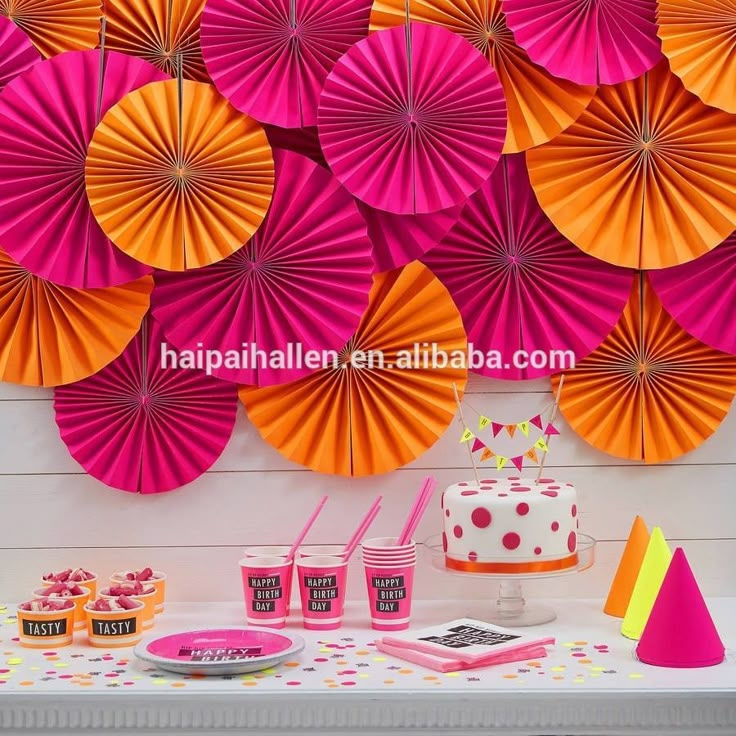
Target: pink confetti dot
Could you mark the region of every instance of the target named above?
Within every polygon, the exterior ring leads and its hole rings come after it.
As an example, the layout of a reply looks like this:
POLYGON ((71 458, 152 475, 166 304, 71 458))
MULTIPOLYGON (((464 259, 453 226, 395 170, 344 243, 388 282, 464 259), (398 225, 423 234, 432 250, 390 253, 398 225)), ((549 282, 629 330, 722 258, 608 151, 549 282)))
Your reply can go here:
POLYGON ((72 679, 73 677, 73 675, 58 675, 59 679, 72 679))
POLYGON ((286 684, 288 686, 300 686, 302 683, 299 681, 287 681, 286 684))
POLYGON ((42 654, 44 655, 42 656, 56 656, 56 652, 46 652, 42 654))
POLYGON ((573 504, 571 509, 571 513, 572 517, 576 517, 577 515, 577 506, 574 504, 573 504))
POLYGON ((542 551, 541 547, 535 547, 534 552, 535 555, 541 555, 542 551))
POLYGON ((475 490, 465 490, 467 491, 462 491, 460 495, 463 496, 471 496, 478 495, 479 492, 475 490))
POLYGON ((103 656, 102 659, 104 661, 110 661, 114 659, 114 657, 107 655, 108 656, 103 656))
POLYGON ((107 673, 106 672, 105 677, 111 678, 115 678, 119 676, 118 675, 117 673, 107 673))
POLYGON ((125 686, 131 686, 135 684, 133 681, 126 681, 122 683, 125 686))
POLYGON ((461 526, 459 525, 455 525, 453 529, 453 533, 456 538, 461 538, 463 535, 463 530, 461 526))
POLYGON ((521 542, 520 536, 517 533, 511 532, 504 535, 502 542, 505 548, 510 550, 514 550, 518 548, 521 542))
POLYGON ((314 662, 319 663, 329 662, 328 658, 316 658, 315 657, 314 662))
POLYGON ((583 658, 587 656, 587 654, 579 652, 576 652, 571 655, 574 656, 572 657, 583 658))
POLYGON ((55 675, 56 673, 56 671, 46 671, 45 674, 48 675, 55 675))
POLYGON ((554 532, 558 531, 560 526, 558 522, 557 521, 553 521, 551 525, 551 530, 554 532))
POLYGON ((442 533, 442 539, 443 551, 447 553, 448 547, 448 543, 447 536, 445 532, 442 533))
POLYGON ((341 683, 344 686, 355 686, 357 682, 353 681, 345 681, 341 683))
POLYGON ((545 491, 541 491, 541 495, 544 495, 550 497, 557 497, 558 495, 557 491, 551 490, 543 490, 545 491))
POLYGON ((521 516, 526 516, 529 512, 529 505, 524 502, 517 504, 516 509, 516 513, 521 516))
POLYGON ((577 540, 576 534, 574 531, 569 533, 567 544, 568 548, 571 553, 575 552, 577 540))
POLYGON ((357 673, 357 671, 355 670, 344 670, 341 672, 337 674, 346 675, 353 675, 357 673))
POLYGON ((7 681, 2 679, 0 679, 0 685, 5 684, 6 684, 7 681))
POLYGON ((449 517, 450 515, 450 510, 448 509, 446 509, 445 512, 446 517, 449 517))
POLYGON ((508 497, 508 494, 506 493, 497 493, 498 497, 508 497))
POLYGON ((594 649, 599 650, 603 649, 607 649, 610 647, 606 644, 603 644, 599 645, 594 645, 594 649))
POLYGON ((0 674, 10 673, 10 669, 8 669, 2 668, 4 669, 0 669, 0 674))
POLYGON ((481 507, 477 507, 471 514, 471 520, 474 526, 480 529, 485 529, 491 524, 492 518, 490 511, 488 509, 481 507))
POLYGON ((476 552, 472 551, 468 553, 468 559, 473 562, 477 561, 478 556, 476 552))
POLYGON ((326 648, 334 648, 332 649, 340 648, 340 645, 339 645, 335 643, 328 643, 327 645, 326 643, 326 648))

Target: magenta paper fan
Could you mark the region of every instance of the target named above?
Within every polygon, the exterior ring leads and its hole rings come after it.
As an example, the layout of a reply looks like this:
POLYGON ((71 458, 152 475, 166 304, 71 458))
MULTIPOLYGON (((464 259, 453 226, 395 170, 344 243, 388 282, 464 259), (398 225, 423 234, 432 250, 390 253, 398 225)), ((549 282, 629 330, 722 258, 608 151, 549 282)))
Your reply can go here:
POLYGON ((170 491, 190 483, 212 466, 227 445, 234 428, 237 410, 237 388, 232 384, 207 375, 202 371, 162 366, 162 345, 166 344, 163 332, 155 320, 147 316, 139 333, 118 359, 90 378, 55 390, 54 408, 61 437, 72 455, 89 474, 109 486, 124 491, 148 494, 170 491))
POLYGON ((323 366, 301 364, 297 351, 341 351, 358 326, 361 317, 368 304, 373 268, 370 239, 353 199, 330 172, 309 159, 292 152, 275 149, 276 180, 272 204, 267 217, 252 239, 241 249, 222 262, 186 273, 158 272, 151 307, 171 343, 181 350, 195 350, 199 347, 222 354, 225 365, 212 372, 219 377, 243 384, 267 386, 296 380, 323 366), (247 355, 252 345, 268 355, 278 351, 288 363, 267 365, 265 359, 247 355))
POLYGON ((656 14, 657 0, 504 0, 503 7, 508 25, 517 43, 524 48, 534 62, 544 67, 552 74, 583 85, 614 84, 633 79, 653 68, 662 58, 661 44, 657 35, 656 14))
POLYGON ((10 20, 4 16, 0 16, 0 91, 13 79, 41 60, 41 56, 26 35, 10 20))
POLYGON ((648 271, 649 281, 667 313, 687 332, 708 346, 729 354, 736 354, 736 254, 736 232, 714 249, 694 261, 665 269, 648 271))
POLYGON ((525 380, 556 373, 569 366, 559 352, 545 365, 525 367, 517 364, 513 356, 522 350, 536 361, 556 351, 571 351, 576 361, 582 359, 599 346, 618 321, 628 300, 634 271, 613 266, 584 253, 561 235, 539 207, 530 184, 523 154, 505 155, 495 173, 467 203, 458 222, 441 244, 432 250, 422 259, 448 288, 462 314, 469 341, 478 350, 500 356, 504 365, 486 365, 475 370, 483 375, 506 380, 525 380))
POLYGON ((354 46, 336 65, 328 77, 320 101, 318 129, 326 161, 348 190, 371 207, 397 214, 433 213, 460 204, 488 178, 498 162, 506 132, 506 107, 499 79, 485 57, 462 37, 439 26, 413 23, 377 32, 354 46))
POLYGON ((150 82, 168 78, 146 61, 115 52, 105 53, 102 91, 99 95, 102 56, 99 50, 67 52, 37 64, 7 85, 0 97, 0 242, 13 259, 34 274, 57 284, 77 288, 97 288, 127 283, 151 272, 150 267, 133 260, 111 243, 95 221, 86 195, 84 169, 88 144, 102 115, 128 93, 150 82))
POLYGON ((262 122, 288 128, 316 126, 318 101, 325 79, 337 60, 353 45, 368 34, 372 0, 208 0, 202 15, 201 38, 203 55, 208 72, 218 89, 235 107, 262 122))
POLYGON ((271 147, 291 151, 306 156, 322 166, 327 166, 320 144, 317 128, 313 126, 301 128, 286 128, 265 124, 264 129, 271 147))

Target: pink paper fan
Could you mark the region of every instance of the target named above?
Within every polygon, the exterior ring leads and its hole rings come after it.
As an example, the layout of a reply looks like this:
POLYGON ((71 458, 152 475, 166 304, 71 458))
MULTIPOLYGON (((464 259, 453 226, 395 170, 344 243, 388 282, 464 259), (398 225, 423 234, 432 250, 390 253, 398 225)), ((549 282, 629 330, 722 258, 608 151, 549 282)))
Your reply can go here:
POLYGON ((442 243, 422 259, 445 284, 461 311, 470 342, 478 350, 500 356, 503 366, 486 365, 475 370, 481 374, 505 380, 531 379, 559 372, 567 366, 559 353, 544 366, 517 366, 514 355, 522 350, 534 361, 555 351, 571 351, 578 361, 594 350, 615 326, 627 302, 634 272, 613 266, 585 254, 562 236, 543 213, 532 192, 523 154, 505 156, 494 174, 467 203, 456 225, 442 243))
POLYGON ((227 357, 228 350, 243 354, 244 346, 255 346, 269 356, 274 351, 292 355, 291 365, 265 365, 265 359, 232 361, 212 372, 219 377, 245 384, 268 386, 302 378, 322 365, 299 365, 296 350, 340 351, 355 331, 367 306, 372 280, 371 244, 364 223, 352 198, 328 170, 297 154, 276 149, 276 182, 272 205, 264 223, 247 245, 222 262, 183 274, 162 272, 156 274, 156 287, 152 300, 154 316, 160 321, 169 340, 181 350, 195 350, 199 344, 206 350, 215 350, 227 357))
POLYGON ((320 101, 319 122, 320 138, 327 162, 349 191, 371 207, 399 214, 431 213, 460 204, 488 178, 498 162, 506 131, 506 107, 498 77, 483 55, 463 38, 439 26, 411 23, 408 30, 401 26, 376 33, 355 45, 337 64, 326 81, 320 101))
POLYGON ((209 0, 202 14, 201 37, 203 54, 207 69, 217 88, 235 107, 262 122, 289 128, 316 125, 318 100, 325 78, 337 60, 354 44, 368 34, 372 0, 246 0, 209 0))
POLYGON ((207 375, 199 370, 176 369, 162 367, 162 347, 166 340, 159 325, 149 317, 144 322, 141 331, 120 357, 97 374, 80 382, 56 389, 54 406, 61 437, 72 455, 88 473, 110 487, 135 493, 157 493, 176 489, 191 482, 212 466, 227 445, 235 424, 237 408, 237 391, 235 386, 207 375))
POLYGON ((583 85, 602 84, 614 84, 636 78, 654 67, 662 58, 661 44, 657 35, 656 14, 656 0, 549 0, 504 0, 503 8, 508 24, 518 44, 527 51, 531 59, 554 75, 583 85))
POLYGON ((86 196, 84 170, 86 151, 97 123, 106 111, 128 93, 150 82, 168 78, 153 66, 137 58, 113 52, 105 53, 102 95, 99 91, 102 58, 98 50, 68 52, 38 64, 6 85, 0 97, 0 242, 12 258, 34 274, 60 285, 81 288, 105 287, 127 283, 151 272, 150 268, 127 256, 110 242, 95 221, 86 196))
POLYGON ((359 209, 367 223, 369 236, 373 245, 373 256, 377 271, 382 272, 405 266, 412 261, 418 259, 433 247, 439 244, 457 220, 462 209, 460 205, 433 213, 414 215, 398 215, 373 208, 357 200, 359 209))
POLYGON ((697 339, 711 347, 730 354, 736 354, 736 265, 736 232, 715 249, 695 260, 668 269, 648 271, 649 281, 666 311, 677 321, 680 326, 697 339))
POLYGON ((302 128, 284 128, 267 124, 263 126, 272 148, 287 150, 306 156, 322 166, 327 167, 319 140, 317 128, 313 126, 302 128))
POLYGON ((0 91, 13 79, 41 60, 41 56, 26 35, 10 20, 4 16, 0 16, 0 91))

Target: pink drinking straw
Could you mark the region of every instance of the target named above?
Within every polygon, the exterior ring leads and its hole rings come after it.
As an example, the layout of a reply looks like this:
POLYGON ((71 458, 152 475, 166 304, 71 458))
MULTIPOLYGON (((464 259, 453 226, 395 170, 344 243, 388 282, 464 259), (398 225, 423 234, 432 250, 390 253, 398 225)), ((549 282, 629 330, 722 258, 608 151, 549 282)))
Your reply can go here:
POLYGON ((424 480, 422 485, 416 497, 404 527, 398 539, 397 544, 399 546, 405 545, 412 537, 428 505, 432 495, 436 487, 436 482, 433 477, 427 476, 424 480))
POLYGON ((350 540, 346 545, 343 553, 344 559, 348 560, 359 544, 370 526, 380 511, 380 506, 383 496, 378 496, 358 526, 350 540))
POLYGON ((287 555, 285 560, 291 561, 294 557, 298 548, 302 543, 309 531, 328 499, 328 496, 323 496, 321 500, 307 521, 287 555))

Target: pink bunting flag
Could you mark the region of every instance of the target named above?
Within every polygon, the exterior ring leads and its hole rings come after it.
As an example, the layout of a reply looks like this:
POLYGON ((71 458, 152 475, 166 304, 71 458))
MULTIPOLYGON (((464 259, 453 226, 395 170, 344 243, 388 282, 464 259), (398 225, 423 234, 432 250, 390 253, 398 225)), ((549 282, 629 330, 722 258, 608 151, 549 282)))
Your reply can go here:
POLYGON ((538 414, 529 420, 529 423, 535 426, 542 431, 543 427, 541 415, 538 414))
POLYGON ((472 452, 475 452, 484 448, 485 448, 485 444, 478 438, 476 437, 473 444, 472 448, 472 452))
POLYGON ((518 456, 510 458, 511 463, 516 467, 518 471, 522 471, 523 465, 523 461, 524 457, 522 456, 518 456))
POLYGON ((552 423, 548 423, 546 428, 544 432, 545 435, 550 436, 559 435, 560 433, 555 427, 552 423))
POLYGON ((494 422, 492 422, 492 432, 494 437, 495 437, 504 429, 504 425, 494 422))

